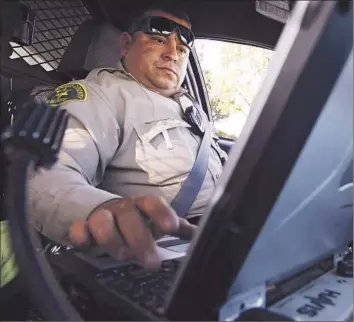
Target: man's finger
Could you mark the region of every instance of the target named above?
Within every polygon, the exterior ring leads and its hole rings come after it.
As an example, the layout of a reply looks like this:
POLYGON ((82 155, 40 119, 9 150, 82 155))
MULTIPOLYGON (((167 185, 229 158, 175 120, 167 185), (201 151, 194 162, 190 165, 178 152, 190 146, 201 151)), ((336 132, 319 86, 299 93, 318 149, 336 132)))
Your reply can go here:
POLYGON ((198 226, 191 224, 185 219, 183 218, 179 218, 179 229, 171 234, 173 236, 178 237, 183 240, 192 240, 195 235, 197 231, 198 226))
POLYGON ((171 234, 175 232, 179 229, 179 219, 177 215, 173 209, 165 200, 161 198, 153 197, 145 196, 147 197, 139 197, 133 198, 137 206, 142 212, 153 220, 154 225, 156 225, 156 228, 164 234, 171 234))
POLYGON ((69 230, 69 234, 68 237, 70 241, 74 247, 88 247, 90 244, 90 235, 88 225, 89 224, 85 221, 77 221, 79 222, 75 222, 70 226, 69 230))
POLYGON ((121 237, 115 227, 116 227, 114 218, 111 212, 105 209, 102 209, 97 211, 90 216, 88 220, 88 224, 89 230, 94 239, 98 246, 102 247, 105 250, 114 258, 118 260, 125 260, 127 255, 127 250, 121 237))
POLYGON ((156 245, 151 232, 145 224, 144 221, 133 200, 128 198, 125 198, 115 204, 115 206, 111 208, 121 232, 129 248, 143 266, 150 268, 154 268, 160 265, 160 260, 157 251, 156 245))

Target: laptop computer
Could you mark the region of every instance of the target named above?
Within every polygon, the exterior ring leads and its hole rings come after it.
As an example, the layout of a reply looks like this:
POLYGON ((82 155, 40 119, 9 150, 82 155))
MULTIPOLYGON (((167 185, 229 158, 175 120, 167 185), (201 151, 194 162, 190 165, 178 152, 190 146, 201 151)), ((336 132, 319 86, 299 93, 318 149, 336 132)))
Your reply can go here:
POLYGON ((352 238, 353 229, 352 206, 352 152, 353 104, 352 55, 353 37, 351 2, 344 8, 339 2, 327 1, 310 2, 300 1, 295 7, 291 18, 286 25, 278 43, 262 88, 252 107, 251 113, 239 140, 233 149, 208 208, 201 222, 198 233, 182 256, 164 261, 159 272, 147 272, 134 263, 113 263, 97 265, 80 254, 63 257, 54 256, 51 262, 64 275, 70 275, 72 281, 87 288, 94 302, 100 302, 132 319, 167 320, 218 320, 220 309, 230 294, 246 292, 250 288, 269 281, 279 281, 306 268, 340 250, 344 249, 352 238))
POLYGON ((345 247, 352 238, 353 230, 352 201, 352 176, 348 169, 352 165, 353 143, 352 51, 353 39, 352 17, 341 12, 338 2, 298 2, 293 13, 280 38, 262 88, 252 107, 252 112, 237 145, 233 148, 206 215, 202 220, 199 233, 193 242, 168 299, 168 316, 174 319, 206 319, 216 316, 215 310, 226 300, 227 291, 231 286, 231 293, 241 292, 272 279, 280 280, 345 247))

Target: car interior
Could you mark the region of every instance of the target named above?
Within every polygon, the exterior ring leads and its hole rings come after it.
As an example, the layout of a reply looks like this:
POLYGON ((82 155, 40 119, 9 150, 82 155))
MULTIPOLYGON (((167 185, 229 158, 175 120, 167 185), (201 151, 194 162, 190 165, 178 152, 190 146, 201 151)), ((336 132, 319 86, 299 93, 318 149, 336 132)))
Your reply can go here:
MULTIPOLYGON (((8 51, 2 53, 2 87, 11 86, 7 94, 11 95, 11 100, 3 95, 3 99, 11 101, 12 108, 10 114, 24 101, 31 92, 37 95, 68 81, 85 77, 92 68, 107 67, 114 67, 119 58, 119 39, 120 31, 127 27, 130 18, 142 6, 148 6, 148 2, 122 1, 118 3, 111 1, 52 1, 22 1, 17 4, 26 5, 26 10, 36 17, 35 28, 32 44, 26 46, 12 41, 11 46, 7 45, 8 51)), ((180 7, 188 13, 193 24, 193 30, 197 38, 217 39, 248 44, 273 49, 283 28, 283 23, 272 20, 257 13, 253 1, 242 1, 237 4, 230 2, 207 2, 203 10, 194 4, 181 1, 180 7), (253 22, 248 26, 248 20, 253 22)), ((210 108, 206 91, 195 51, 192 51, 187 77, 184 85, 199 102, 210 116, 210 108)), ((227 150, 230 144, 221 140, 220 144, 227 150)), ((9 35, 1 35, 5 42, 9 40, 9 35)), ((15 2, 7 3, 14 7, 15 2)))
MULTIPOLYGON (((71 0, 59 1, 25 0, 23 1, 6 1, 2 4, 1 51, 1 131, 13 122, 22 105, 36 97, 46 98, 60 85, 72 80, 85 78, 93 68, 114 68, 119 60, 119 34, 127 28, 133 16, 143 8, 148 7, 153 1, 119 0, 71 0)), ((192 22, 192 29, 197 39, 208 39, 248 45, 274 50, 284 27, 284 23, 260 14, 256 9, 256 1, 243 0, 241 1, 207 1, 201 5, 199 2, 179 1, 178 6, 188 14, 192 22)), ((186 78, 183 85, 200 104, 212 121, 212 112, 208 90, 196 50, 192 48, 186 78)), ((33 307, 20 288, 18 281, 6 290, 8 300, 4 300, 7 320, 44 320, 33 307), (19 306, 15 313, 12 309, 13 305, 19 306)), ((3 201, 6 170, 8 163, 2 150, 1 152, 1 208, 3 201)), ((218 143, 223 150, 229 153, 231 148, 238 141, 218 136, 218 143)), ((71 289, 71 285, 67 284, 65 289, 76 308, 80 308, 81 302, 71 292, 75 293, 76 289, 71 289)), ((77 309, 90 319, 98 318, 85 303, 85 308, 77 309)), ((6 220, 5 214, 0 213, 0 220, 6 220)), ((288 1, 291 9, 296 1, 288 1)), ((121 320, 130 318, 122 315, 121 320)), ((43 236, 44 246, 46 241, 43 236)))
MULTIPOLYGON (((57 86, 72 80, 86 77, 91 69, 103 67, 114 67, 119 60, 119 33, 127 28, 132 17, 140 10, 149 6, 154 1, 115 1, 111 0, 99 1, 95 0, 73 1, 29 1, 6 1, 2 4, 1 59, 1 131, 16 119, 16 114, 23 104, 34 97, 47 98, 57 86)), ((193 23, 193 28, 196 38, 222 40, 273 49, 283 28, 283 23, 268 18, 256 12, 255 1, 207 1, 202 7, 197 3, 184 1, 180 1, 178 5, 181 9, 186 11, 193 23)), ((192 49, 184 86, 201 105, 210 118, 211 110, 207 91, 196 51, 192 49)), ((228 139, 219 138, 219 144, 227 152, 234 142, 228 139)), ((6 173, 7 161, 2 151, 1 156, 1 178, 6 173)), ((2 198, 4 193, 4 179, 1 183, 2 198)), ((5 219, 1 213, 1 220, 5 219)))
MULTIPOLYGON (((5 1, 3 10, 1 40, 2 44, 1 59, 1 131, 16 118, 16 111, 32 97, 47 98, 57 86, 73 80, 83 78, 94 68, 107 67, 114 68, 119 59, 119 39, 121 30, 125 30, 133 16, 140 10, 149 6, 153 1, 138 2, 134 1, 103 1, 87 0, 83 1, 5 1)), ((189 16, 193 24, 193 30, 197 39, 212 39, 257 46, 273 50, 285 24, 268 18, 255 11, 255 1, 242 1, 235 3, 227 1, 218 2, 214 1, 206 2, 202 11, 198 5, 182 0, 179 5, 189 16)), ((194 48, 191 52, 186 78, 183 85, 200 104, 211 120, 211 108, 207 90, 197 54, 194 48)), ((219 137, 217 142, 227 153, 235 141, 219 137)), ((2 157, 2 175, 6 168, 6 160, 2 157)))

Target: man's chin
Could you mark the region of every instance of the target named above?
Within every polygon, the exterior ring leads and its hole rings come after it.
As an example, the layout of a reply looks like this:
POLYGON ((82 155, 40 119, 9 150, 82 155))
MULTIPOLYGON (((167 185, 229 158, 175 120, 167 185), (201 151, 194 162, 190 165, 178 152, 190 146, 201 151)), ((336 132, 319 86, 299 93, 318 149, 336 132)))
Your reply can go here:
POLYGON ((174 82, 169 82, 163 81, 165 82, 155 82, 155 89, 160 92, 164 94, 165 96, 165 93, 172 93, 168 95, 171 95, 179 90, 180 86, 179 86, 174 82))

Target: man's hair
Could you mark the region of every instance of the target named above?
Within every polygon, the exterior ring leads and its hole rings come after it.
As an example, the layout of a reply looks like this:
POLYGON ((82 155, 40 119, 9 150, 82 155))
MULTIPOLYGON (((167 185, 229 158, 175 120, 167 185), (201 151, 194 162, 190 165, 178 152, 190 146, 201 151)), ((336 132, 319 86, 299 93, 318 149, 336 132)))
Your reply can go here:
POLYGON ((142 19, 150 15, 151 15, 152 12, 157 11, 163 12, 171 15, 182 20, 186 21, 191 28, 191 22, 189 17, 186 12, 177 7, 179 5, 176 5, 176 1, 170 1, 166 0, 164 1, 157 1, 148 7, 139 12, 132 20, 128 30, 131 31, 131 30, 135 30, 136 28, 140 23, 142 19))

